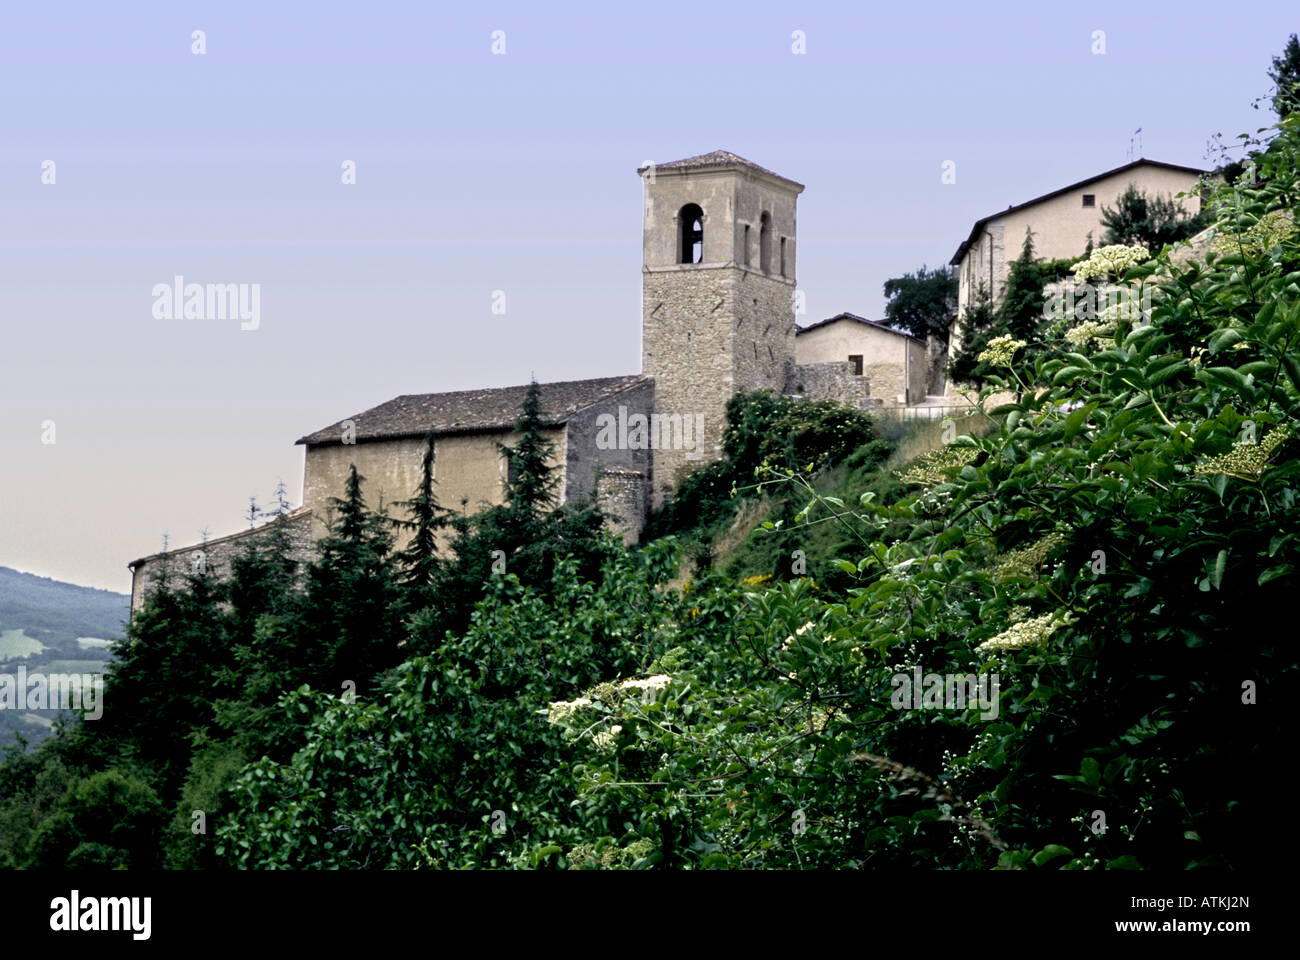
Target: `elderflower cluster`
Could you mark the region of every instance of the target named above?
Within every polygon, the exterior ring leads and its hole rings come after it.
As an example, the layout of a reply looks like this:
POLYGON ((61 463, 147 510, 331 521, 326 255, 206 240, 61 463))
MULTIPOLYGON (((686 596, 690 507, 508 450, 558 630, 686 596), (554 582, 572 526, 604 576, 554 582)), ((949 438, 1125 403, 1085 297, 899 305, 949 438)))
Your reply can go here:
POLYGON ((668 685, 672 679, 669 675, 660 674, 642 679, 632 679, 623 681, 618 688, 624 690, 638 690, 644 693, 656 693, 668 685))
POLYGON ((1236 442, 1228 453, 1207 459, 1197 466, 1194 472, 1195 476, 1223 474, 1257 482, 1267 466, 1267 462, 1278 445, 1290 437, 1290 430, 1285 427, 1277 427, 1258 443, 1236 442))
POLYGON ((810 712, 808 720, 808 729, 813 733, 821 733, 825 731, 827 726, 833 718, 833 709, 828 710, 818 707, 814 707, 810 712))
POLYGON ((1053 549, 1064 541, 1064 537, 1059 533, 1051 533, 1032 544, 1004 555, 995 568, 994 574, 1001 579, 1020 579, 1037 577, 1042 566, 1053 549))
POLYGON ((950 478, 948 471, 957 470, 973 461, 980 452, 976 447, 948 445, 928 453, 917 459, 908 469, 897 474, 899 482, 927 485, 936 485, 948 482, 950 478))
POLYGON ((1004 631, 977 646, 976 652, 1010 651, 1023 649, 1042 644, 1060 627, 1075 621, 1071 614, 1058 611, 1030 619, 1015 622, 1004 631))
POLYGON ((1068 330, 1064 334, 1064 340, 1076 348, 1081 348, 1093 340, 1100 341, 1104 347, 1112 339, 1115 331, 1115 325, 1114 321, 1087 320, 1068 330))
POLYGON ((621 725, 615 725, 608 731, 595 734, 592 738, 593 745, 599 750, 603 752, 609 752, 613 750, 616 744, 617 736, 621 733, 623 729, 621 725))
POLYGON ((916 498, 912 506, 914 513, 918 516, 927 516, 944 514, 950 506, 955 494, 949 489, 929 489, 916 498))
POLYGON ((1094 250, 1088 258, 1070 267, 1077 281, 1084 281, 1091 277, 1108 275, 1120 277, 1131 267, 1148 259, 1150 254, 1146 247, 1139 245, 1130 245, 1117 244, 1100 247, 1094 250))
POLYGON ((1281 245, 1296 234, 1296 226, 1288 211, 1274 211, 1264 215, 1258 222, 1240 233, 1221 233, 1215 237, 1211 248, 1214 252, 1222 254, 1243 252, 1250 257, 1261 257, 1270 250, 1281 245))
POLYGON ((978 355, 977 360, 981 362, 986 362, 993 366, 1009 367, 1017 351, 1026 346, 1026 342, 1015 339, 1009 335, 1002 335, 991 340, 987 348, 978 355))
POLYGON ((580 697, 572 701, 558 701, 549 703, 548 722, 554 724, 561 722, 580 710, 591 705, 592 701, 586 697, 580 697))

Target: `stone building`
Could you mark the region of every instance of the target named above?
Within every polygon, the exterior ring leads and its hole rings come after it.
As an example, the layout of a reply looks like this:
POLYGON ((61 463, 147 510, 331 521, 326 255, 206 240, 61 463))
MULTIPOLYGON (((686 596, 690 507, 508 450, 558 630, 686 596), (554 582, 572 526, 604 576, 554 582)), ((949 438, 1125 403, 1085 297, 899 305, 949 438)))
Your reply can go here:
POLYGON ((867 378, 872 396, 884 405, 908 405, 921 403, 930 391, 934 363, 927 342, 908 334, 850 313, 841 314, 799 329, 796 334, 796 361, 802 366, 835 362, 847 362, 854 376, 867 378))
MULTIPOLYGON (((669 499, 688 471, 719 456, 727 402, 735 393, 764 389, 812 398, 826 397, 862 408, 880 403, 872 391, 873 380, 884 385, 889 403, 925 392, 915 373, 918 340, 846 314, 799 332, 794 319, 796 272, 796 203, 804 186, 725 150, 643 168, 642 373, 540 385, 547 436, 555 446, 560 503, 598 501, 627 541, 637 538, 649 513, 669 499)), ((400 396, 305 435, 296 442, 305 448, 302 506, 290 516, 296 552, 307 558, 312 542, 327 530, 330 498, 341 497, 351 464, 366 478, 364 493, 371 506, 410 498, 419 480, 426 432, 435 432, 437 497, 444 507, 471 512, 502 502, 508 462, 500 447, 515 442, 513 430, 527 387, 523 386, 400 396)), ((172 552, 186 562, 201 553, 220 568, 243 538, 264 533, 260 528, 172 552)), ((133 562, 133 603, 138 605, 164 558, 156 554, 133 562)))
MULTIPOLYGON (((725 424, 725 404, 734 393, 765 388, 783 391, 794 361, 794 318, 796 201, 805 187, 726 151, 640 169, 644 182, 642 297, 642 368, 655 381, 655 408, 664 413, 703 416, 706 444, 716 457, 725 424)), ((656 450, 652 506, 660 507, 692 465, 681 450, 656 450)))
POLYGON ((133 612, 141 606, 149 589, 165 576, 179 577, 192 572, 205 571, 220 579, 229 576, 232 558, 238 555, 249 535, 269 537, 277 526, 283 526, 284 541, 291 557, 301 564, 310 559, 312 546, 319 535, 311 511, 299 506, 281 519, 263 525, 255 530, 247 530, 134 560, 128 566, 132 573, 131 608, 133 612))
MULTIPOLYGON (((1193 190, 1204 170, 1142 158, 1061 188, 976 221, 966 239, 959 246, 948 263, 956 269, 959 283, 958 318, 977 294, 981 281, 996 304, 1003 297, 1010 263, 1020 255, 1027 228, 1032 231, 1035 254, 1040 259, 1076 258, 1085 252, 1090 234, 1095 246, 1102 245, 1101 211, 1114 204, 1130 184, 1145 192, 1148 197, 1175 195, 1193 190)), ((1177 201, 1192 216, 1200 211, 1200 198, 1194 194, 1177 201)), ((960 328, 954 323, 950 347, 955 353, 960 343, 960 328)))

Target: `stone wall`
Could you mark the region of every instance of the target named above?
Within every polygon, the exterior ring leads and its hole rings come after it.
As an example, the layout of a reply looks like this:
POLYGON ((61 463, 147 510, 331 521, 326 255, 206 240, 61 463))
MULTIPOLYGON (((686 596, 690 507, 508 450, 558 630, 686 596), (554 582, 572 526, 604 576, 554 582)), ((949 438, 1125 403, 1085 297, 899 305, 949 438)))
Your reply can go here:
MULTIPOLYGON (((305 506, 325 521, 330 513, 329 498, 341 498, 352 463, 364 478, 363 494, 369 508, 409 499, 419 485, 425 442, 422 437, 362 441, 355 444, 322 444, 309 446, 306 454, 303 497, 305 506)), ((436 438, 435 495, 442 507, 458 512, 472 513, 505 502, 502 485, 506 475, 506 460, 499 451, 498 444, 514 445, 519 436, 511 430, 441 435, 436 438)), ((546 428, 543 433, 556 447, 555 466, 563 464, 567 457, 567 437, 563 427, 546 428)), ((566 492, 562 483, 557 491, 562 499, 566 492)))
POLYGON ((276 524, 283 524, 283 534, 289 545, 289 556, 304 567, 313 557, 315 540, 325 529, 307 508, 301 507, 289 513, 282 521, 273 521, 256 528, 213 539, 203 543, 145 557, 129 565, 132 572, 131 609, 133 613, 142 606, 148 592, 162 576, 164 566, 170 567, 171 576, 180 577, 202 567, 218 579, 228 578, 231 568, 231 560, 245 549, 250 539, 268 539, 274 534, 276 524))
POLYGON ((947 344, 938 337, 932 336, 926 340, 926 361, 929 373, 929 379, 925 389, 926 394, 940 396, 944 394, 947 386, 947 367, 949 354, 947 344))
MULTIPOLYGON (((726 404, 733 392, 731 290, 737 272, 732 268, 694 267, 643 274, 643 371, 655 380, 655 406, 659 412, 704 417, 703 451, 708 461, 717 457, 720 447, 726 404)), ((692 465, 683 452, 666 450, 654 453, 653 504, 657 508, 672 492, 692 465)))
POLYGON ((925 342, 851 317, 844 317, 834 322, 808 328, 798 334, 795 347, 797 362, 802 365, 847 361, 850 356, 862 356, 863 374, 871 381, 870 394, 877 402, 886 405, 922 402, 929 391, 935 368, 925 342))
POLYGON ((806 364, 792 364, 789 371, 784 393, 813 399, 830 399, 847 406, 865 410, 880 404, 880 400, 871 398, 871 382, 869 376, 856 374, 851 364, 844 361, 806 364))
POLYGON ((701 455, 673 449, 655 451, 652 501, 657 508, 670 496, 690 469, 719 457, 727 402, 735 393, 761 389, 782 390, 794 349, 793 282, 765 276, 741 267, 698 266, 643 274, 643 370, 654 379, 654 411, 662 415, 704 417, 704 439, 701 455))
POLYGON ((766 388, 781 391, 794 351, 795 228, 799 185, 739 164, 712 168, 666 168, 646 172, 643 235, 642 372, 653 379, 655 412, 663 416, 703 418, 703 450, 658 449, 653 458, 652 507, 660 508, 692 468, 719 457, 727 402, 736 393, 766 388), (697 204, 703 212, 702 260, 696 263, 681 263, 681 211, 686 204, 697 204), (764 259, 761 240, 764 222, 768 225, 768 256, 764 259))
POLYGON ((905 387, 907 387, 906 402, 910 404, 922 403, 930 391, 931 380, 934 370, 927 344, 923 341, 909 339, 905 341, 906 359, 905 365, 906 375, 905 387))
POLYGON ((566 503, 589 500, 597 495, 598 484, 602 471, 613 468, 637 472, 648 482, 651 476, 653 451, 622 444, 610 447, 605 442, 609 432, 602 433, 602 426, 609 422, 626 421, 636 413, 649 418, 653 411, 655 395, 654 381, 646 379, 569 416, 566 427, 566 503))
POLYGON ((622 537, 624 543, 630 545, 638 540, 648 515, 649 479, 644 472, 617 468, 606 468, 599 479, 597 486, 597 502, 607 517, 607 526, 622 537))

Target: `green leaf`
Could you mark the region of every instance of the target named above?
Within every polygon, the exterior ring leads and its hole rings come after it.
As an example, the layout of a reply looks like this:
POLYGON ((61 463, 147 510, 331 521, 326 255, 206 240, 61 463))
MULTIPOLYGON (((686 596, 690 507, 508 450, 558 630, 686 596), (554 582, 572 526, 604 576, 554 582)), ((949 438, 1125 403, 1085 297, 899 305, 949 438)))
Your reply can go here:
POLYGON ((1286 576, 1292 572, 1294 568, 1291 564, 1285 564, 1272 567, 1262 572, 1259 576, 1257 582, 1261 586, 1273 580, 1286 576))
POLYGON ((1213 570, 1211 574, 1211 582, 1215 589, 1220 589, 1226 568, 1227 560, 1229 551, 1226 548, 1219 551, 1215 561, 1213 570))
POLYGON ((1196 375, 1198 379, 1228 387, 1239 392, 1245 392, 1249 387, 1245 376, 1235 368, 1219 366, 1202 368, 1196 375))
POLYGON ((1072 857, 1073 853, 1069 848, 1055 844, 1049 844, 1032 857, 1032 863, 1036 866, 1040 867, 1052 861, 1061 857, 1072 857))
POLYGON ((1089 404, 1071 412, 1064 421, 1064 439, 1069 440, 1081 430, 1086 422, 1088 417, 1095 409, 1096 404, 1089 404))
POLYGON ((1221 350, 1244 339, 1240 329, 1234 328, 1221 328, 1211 335, 1208 342, 1209 353, 1217 353, 1221 350))
POLYGON ((1100 782, 1100 766, 1097 760, 1091 757, 1085 757, 1081 763, 1081 775, 1083 782, 1093 789, 1097 788, 1100 782))

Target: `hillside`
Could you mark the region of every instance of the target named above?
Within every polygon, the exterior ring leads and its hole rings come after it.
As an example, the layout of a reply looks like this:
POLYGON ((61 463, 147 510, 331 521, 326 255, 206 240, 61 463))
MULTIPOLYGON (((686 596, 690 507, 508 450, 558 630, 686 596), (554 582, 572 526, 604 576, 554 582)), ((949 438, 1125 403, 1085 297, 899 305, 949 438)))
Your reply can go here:
MULTIPOLYGON (((102 673, 109 658, 109 643, 121 637, 131 601, 127 595, 69 584, 0 566, 0 674, 13 674, 21 666, 29 672, 102 673)), ((56 711, 19 711, 0 709, 0 747, 11 744, 17 731, 34 744, 50 735, 56 711)))

